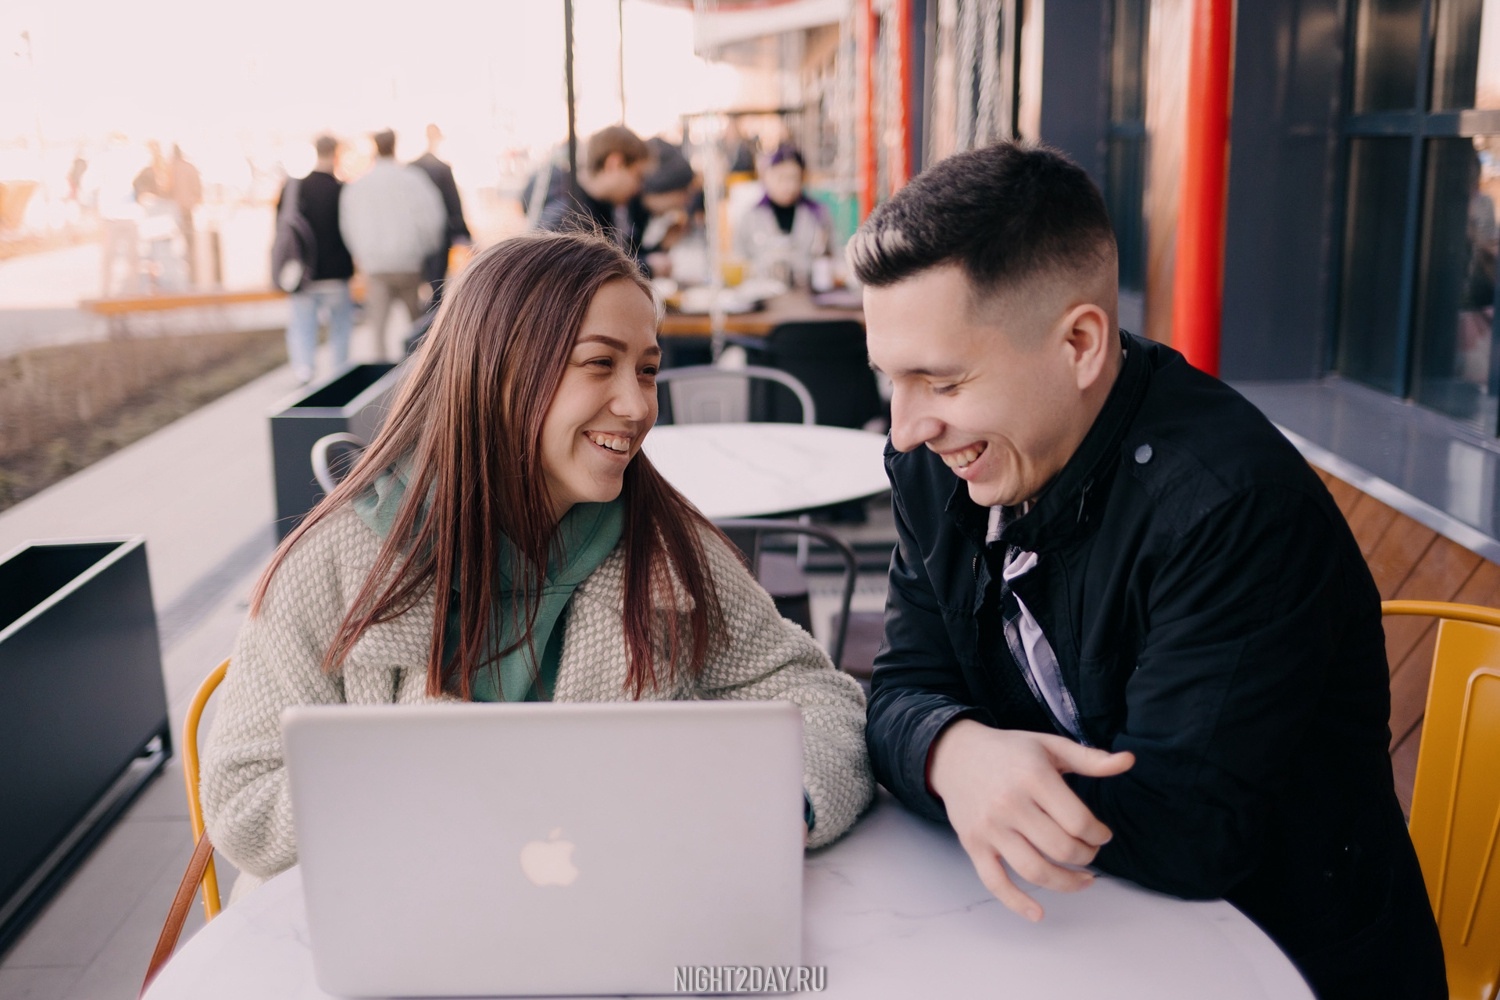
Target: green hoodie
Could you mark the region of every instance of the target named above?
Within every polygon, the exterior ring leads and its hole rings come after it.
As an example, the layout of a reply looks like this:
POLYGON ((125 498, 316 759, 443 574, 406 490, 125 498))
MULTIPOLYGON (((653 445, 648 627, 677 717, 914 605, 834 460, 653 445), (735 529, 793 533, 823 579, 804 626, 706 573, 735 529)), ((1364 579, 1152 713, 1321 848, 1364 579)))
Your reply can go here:
MULTIPOLYGON (((554 538, 529 644, 524 643, 477 673, 472 687, 474 701, 529 701, 550 698, 558 668, 567 609, 574 590, 611 554, 621 538, 623 527, 623 502, 617 499, 608 503, 576 503, 563 517, 554 538), (543 650, 540 665, 534 662, 537 648, 543 650)), ((405 461, 385 471, 371 487, 353 500, 354 509, 363 521, 382 538, 389 536, 410 478, 405 461)), ((499 598, 490 628, 500 628, 503 649, 518 639, 515 617, 522 594, 514 588, 520 556, 504 535, 497 569, 499 598)), ((446 623, 445 660, 455 653, 459 631, 457 580, 453 582, 446 623)))

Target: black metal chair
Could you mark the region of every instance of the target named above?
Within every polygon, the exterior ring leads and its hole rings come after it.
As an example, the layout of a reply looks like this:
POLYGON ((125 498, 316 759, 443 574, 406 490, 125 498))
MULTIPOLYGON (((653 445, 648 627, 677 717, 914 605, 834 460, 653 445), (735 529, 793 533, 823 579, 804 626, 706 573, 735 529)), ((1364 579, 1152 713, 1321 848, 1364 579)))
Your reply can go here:
POLYGON ((753 350, 752 357, 755 361, 793 376, 807 388, 816 406, 819 424, 859 428, 884 415, 886 408, 869 364, 864 325, 852 320, 815 320, 783 323, 774 328, 753 350))
POLYGON ((792 553, 768 551, 765 541, 776 536, 794 535, 801 539, 811 539, 828 547, 842 559, 844 566, 843 581, 838 612, 832 617, 833 635, 829 652, 834 664, 842 668, 851 605, 858 569, 857 557, 852 547, 843 539, 829 530, 798 521, 765 519, 724 519, 714 522, 746 556, 752 573, 772 597, 783 616, 812 631, 810 600, 805 576, 792 553))

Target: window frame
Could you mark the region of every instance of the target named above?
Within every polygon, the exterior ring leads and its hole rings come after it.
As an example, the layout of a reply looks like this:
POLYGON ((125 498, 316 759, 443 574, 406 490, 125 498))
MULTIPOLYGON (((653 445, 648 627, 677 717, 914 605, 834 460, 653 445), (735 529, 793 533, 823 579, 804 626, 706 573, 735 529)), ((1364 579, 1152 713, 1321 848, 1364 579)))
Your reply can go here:
MULTIPOLYGON (((1348 235, 1352 142, 1364 138, 1406 139, 1408 146, 1408 178, 1402 214, 1402 242, 1393 381, 1398 399, 1413 400, 1414 392, 1418 288, 1423 225, 1422 204, 1427 172, 1427 152, 1429 140, 1500 136, 1500 110, 1430 111, 1433 86, 1437 0, 1421 0, 1420 39, 1413 111, 1352 112, 1359 61, 1358 40, 1362 2, 1350 0, 1345 27, 1347 61, 1344 76, 1338 142, 1338 161, 1341 173, 1331 246, 1330 316, 1332 324, 1325 354, 1325 371, 1341 374, 1338 362, 1342 324, 1342 296, 1347 276, 1344 269, 1345 246, 1348 235)), ((1492 352, 1500 352, 1500 308, 1496 308, 1491 327, 1492 352)), ((1480 427, 1488 437, 1500 437, 1500 418, 1491 426, 1480 427)), ((1490 392, 1496 392, 1496 365, 1492 363, 1490 392)), ((1500 3, 1494 13, 1500 17, 1500 3)))

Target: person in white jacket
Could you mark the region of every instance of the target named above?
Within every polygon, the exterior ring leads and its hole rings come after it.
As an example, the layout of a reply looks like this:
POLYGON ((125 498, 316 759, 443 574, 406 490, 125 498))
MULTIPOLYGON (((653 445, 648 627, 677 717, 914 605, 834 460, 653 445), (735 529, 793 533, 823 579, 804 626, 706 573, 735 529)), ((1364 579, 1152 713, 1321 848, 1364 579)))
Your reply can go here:
POLYGON ((373 134, 377 157, 369 173, 344 187, 340 203, 340 227, 343 238, 365 280, 367 315, 379 354, 393 361, 402 358, 402 348, 388 349, 386 334, 392 299, 400 299, 413 323, 421 313, 419 296, 424 260, 446 240, 447 216, 441 194, 423 170, 398 163, 395 157, 396 135, 389 128, 373 134))

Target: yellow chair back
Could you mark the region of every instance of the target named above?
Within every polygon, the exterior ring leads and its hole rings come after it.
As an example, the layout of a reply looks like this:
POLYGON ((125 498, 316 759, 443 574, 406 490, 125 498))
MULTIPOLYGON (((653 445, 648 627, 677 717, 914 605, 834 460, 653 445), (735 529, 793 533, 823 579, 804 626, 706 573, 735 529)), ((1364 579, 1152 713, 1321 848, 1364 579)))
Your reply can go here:
POLYGON ((1494 1000, 1500 980, 1500 611, 1474 606, 1422 601, 1390 601, 1382 603, 1383 614, 1419 615, 1440 618, 1416 772, 1409 827, 1442 938, 1451 997, 1466 1000, 1494 1000))
MULTIPOLYGON (((184 725, 182 744, 184 771, 190 820, 195 844, 205 836, 205 830, 199 794, 199 771, 198 728, 205 707, 210 697, 222 681, 230 663, 226 658, 201 683, 190 704, 184 725)), ((202 882, 202 895, 206 922, 212 920, 221 910, 219 885, 213 861, 210 856, 205 869, 202 882)))

